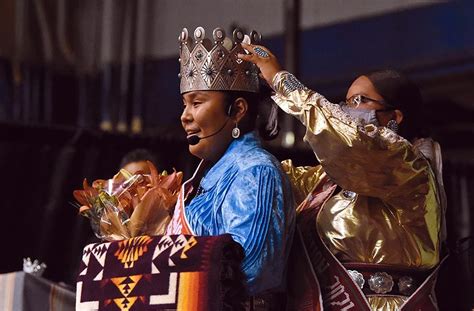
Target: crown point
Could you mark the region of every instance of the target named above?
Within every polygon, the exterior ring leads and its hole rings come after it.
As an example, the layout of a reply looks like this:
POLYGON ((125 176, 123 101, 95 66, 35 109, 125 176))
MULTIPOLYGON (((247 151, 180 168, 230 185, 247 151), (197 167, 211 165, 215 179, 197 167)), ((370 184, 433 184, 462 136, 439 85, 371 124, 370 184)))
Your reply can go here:
POLYGON ((234 41, 237 43, 241 43, 244 38, 244 34, 242 30, 240 28, 236 28, 233 33, 234 41))
POLYGON ((213 32, 213 37, 216 42, 223 42, 223 41, 225 38, 225 31, 221 28, 215 28, 213 32))
POLYGON ((203 27, 200 26, 196 28, 194 34, 195 40, 199 42, 202 41, 205 36, 205 31, 203 27))
POLYGON ((187 41, 188 37, 188 32, 187 28, 183 28, 183 31, 182 29, 180 36, 179 34, 178 40, 182 42, 183 43, 187 41))
POLYGON ((254 44, 258 44, 260 43, 262 38, 261 34, 254 30, 252 30, 250 34, 251 43, 254 44))

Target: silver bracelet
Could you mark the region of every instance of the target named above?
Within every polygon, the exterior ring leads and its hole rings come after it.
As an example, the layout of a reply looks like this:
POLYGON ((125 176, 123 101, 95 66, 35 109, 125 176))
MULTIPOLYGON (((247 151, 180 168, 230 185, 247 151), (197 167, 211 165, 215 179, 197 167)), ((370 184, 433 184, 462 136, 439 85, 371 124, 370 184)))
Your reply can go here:
POLYGON ((278 93, 278 89, 282 88, 281 92, 286 96, 287 96, 291 93, 296 90, 303 90, 307 88, 292 74, 287 71, 281 71, 277 73, 273 79, 273 89, 278 93), (280 86, 281 82, 284 85, 280 86))

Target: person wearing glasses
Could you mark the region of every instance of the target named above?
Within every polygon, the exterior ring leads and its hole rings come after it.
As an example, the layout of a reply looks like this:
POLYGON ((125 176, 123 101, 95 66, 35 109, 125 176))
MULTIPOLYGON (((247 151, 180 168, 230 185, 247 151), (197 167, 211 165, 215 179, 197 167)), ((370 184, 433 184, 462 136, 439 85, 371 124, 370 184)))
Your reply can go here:
POLYGON ((292 181, 295 194, 299 201, 296 237, 288 272, 297 280, 288 285, 288 300, 294 309, 311 306, 316 309, 321 305, 330 310, 400 310, 411 309, 432 310, 437 309, 434 288, 444 235, 444 208, 445 197, 442 183, 440 147, 433 140, 421 137, 420 118, 418 112, 422 99, 418 87, 396 70, 377 71, 359 76, 348 89, 345 101, 339 105, 330 103, 325 97, 306 87, 290 73, 282 70, 275 57, 266 47, 255 45, 243 45, 247 52, 239 55, 241 59, 252 62, 258 66, 262 75, 275 92, 273 99, 281 109, 300 120, 306 128, 305 140, 312 148, 320 165, 315 167, 294 167, 289 159, 283 164, 292 181))

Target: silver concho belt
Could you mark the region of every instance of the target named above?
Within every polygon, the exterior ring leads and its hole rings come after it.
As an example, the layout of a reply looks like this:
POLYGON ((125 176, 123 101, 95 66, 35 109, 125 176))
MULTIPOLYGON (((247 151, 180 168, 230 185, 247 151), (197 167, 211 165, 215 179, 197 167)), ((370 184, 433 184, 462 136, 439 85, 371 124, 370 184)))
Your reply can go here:
MULTIPOLYGON (((379 294, 385 294, 390 293, 393 289, 395 283, 393 276, 386 272, 376 272, 365 278, 363 274, 356 270, 347 270, 354 282, 358 285, 360 289, 364 289, 366 281, 370 290, 374 293, 379 294)), ((404 295, 409 296, 416 290, 415 282, 413 278, 409 276, 403 276, 399 278, 397 283, 399 292, 404 295)))

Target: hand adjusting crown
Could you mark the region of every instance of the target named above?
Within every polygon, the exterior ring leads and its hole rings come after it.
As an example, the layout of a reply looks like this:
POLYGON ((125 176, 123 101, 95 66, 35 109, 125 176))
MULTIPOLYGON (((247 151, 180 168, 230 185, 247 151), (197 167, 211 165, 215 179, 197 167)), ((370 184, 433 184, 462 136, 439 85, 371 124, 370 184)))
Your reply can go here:
POLYGON ((244 35, 243 31, 238 28, 233 31, 233 40, 227 38, 224 30, 220 28, 214 29, 213 34, 214 43, 209 39, 205 37, 205 31, 203 27, 197 27, 194 33, 194 41, 188 35, 188 31, 185 27, 179 36, 180 46, 180 88, 181 94, 192 91, 203 90, 228 91, 236 91, 259 92, 258 68, 253 64, 249 62, 243 61, 237 57, 238 53, 246 53, 241 44, 242 41, 253 44, 258 44, 261 40, 261 35, 254 30, 248 35, 244 35))

